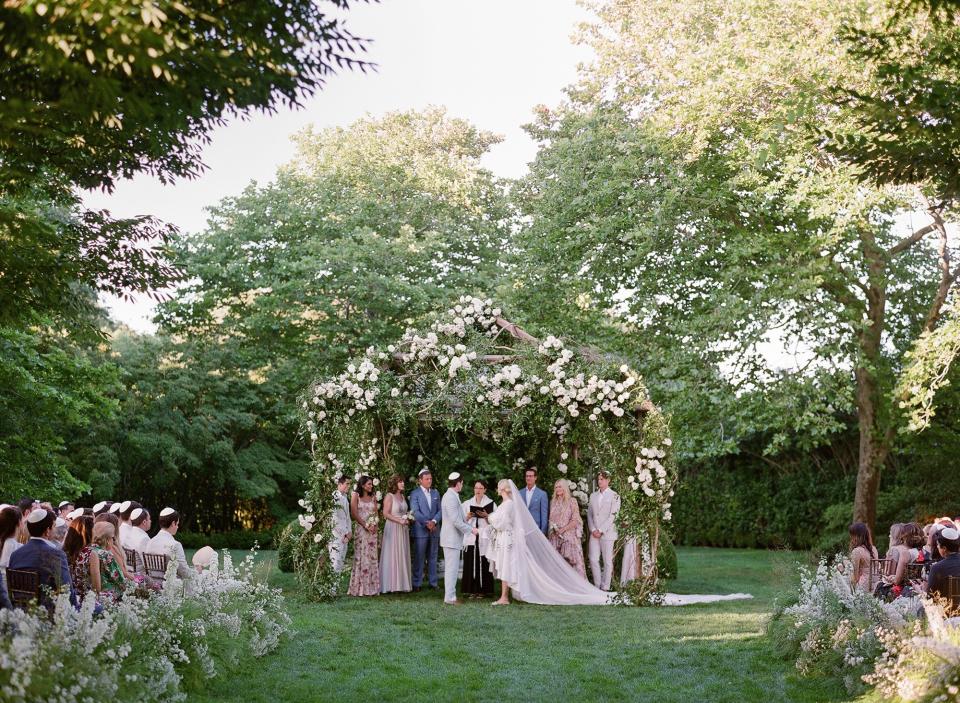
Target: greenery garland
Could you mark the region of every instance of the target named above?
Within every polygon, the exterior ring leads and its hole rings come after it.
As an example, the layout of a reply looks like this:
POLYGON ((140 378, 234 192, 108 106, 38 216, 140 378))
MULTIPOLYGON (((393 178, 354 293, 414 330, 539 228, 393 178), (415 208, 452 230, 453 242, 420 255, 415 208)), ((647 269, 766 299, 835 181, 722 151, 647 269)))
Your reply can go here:
MULTIPOLYGON (((318 379, 299 399, 313 460, 312 476, 303 500, 294 558, 297 573, 308 594, 321 600, 335 596, 339 580, 328 560, 329 527, 337 476, 370 474, 379 491, 392 473, 410 477, 431 463, 424 448, 424 436, 441 432, 450 443, 466 436, 493 445, 514 461, 518 480, 523 465, 536 464, 544 487, 561 478, 568 479, 572 493, 584 510, 597 470, 610 471, 611 485, 622 497, 618 523, 621 544, 640 544, 645 554, 656 553, 662 522, 668 522, 676 475, 667 420, 650 401, 646 387, 633 369, 588 349, 572 350, 554 335, 539 341, 505 319, 492 301, 462 296, 456 306, 435 317, 426 332, 409 329, 397 343, 384 349, 370 348, 338 376, 318 379)), ((659 587, 655 558, 647 563, 640 578, 622 587, 623 601, 637 604, 655 602, 659 587)))

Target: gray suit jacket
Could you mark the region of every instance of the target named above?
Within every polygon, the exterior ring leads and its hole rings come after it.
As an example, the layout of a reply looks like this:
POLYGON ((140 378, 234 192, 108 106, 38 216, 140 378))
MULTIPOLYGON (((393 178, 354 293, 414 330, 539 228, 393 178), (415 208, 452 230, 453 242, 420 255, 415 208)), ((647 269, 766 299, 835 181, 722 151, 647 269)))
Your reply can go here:
POLYGON ((464 547, 464 535, 472 532, 473 527, 464 520, 458 493, 451 488, 444 495, 441 503, 442 509, 442 515, 440 537, 440 546, 460 549, 464 547))

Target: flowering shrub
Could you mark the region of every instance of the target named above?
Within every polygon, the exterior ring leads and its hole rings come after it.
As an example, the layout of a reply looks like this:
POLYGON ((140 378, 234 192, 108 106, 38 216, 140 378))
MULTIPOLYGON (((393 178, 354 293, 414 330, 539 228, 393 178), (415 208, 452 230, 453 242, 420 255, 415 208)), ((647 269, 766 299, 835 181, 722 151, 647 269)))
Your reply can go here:
POLYGON ((850 693, 864 689, 863 676, 873 669, 874 661, 883 654, 886 642, 911 631, 918 619, 921 603, 918 598, 900 598, 890 603, 883 602, 870 594, 851 587, 849 578, 852 568, 851 563, 838 555, 837 563, 843 565, 843 573, 822 559, 813 573, 801 568, 801 581, 797 603, 781 610, 775 617, 781 624, 780 632, 789 652, 795 656, 797 669, 804 674, 816 673, 841 677, 850 693))
MULTIPOLYGON (((676 474, 666 420, 652 403, 639 376, 625 364, 616 363, 589 350, 574 351, 554 335, 538 341, 504 320, 492 301, 463 296, 453 308, 437 316, 426 331, 409 329, 397 343, 380 350, 371 348, 336 377, 317 380, 301 398, 304 428, 314 458, 312 478, 301 504, 300 539, 293 558, 302 582, 312 596, 323 598, 334 595, 339 580, 329 567, 327 545, 336 476, 370 474, 377 486, 392 473, 411 476, 430 463, 423 455, 420 433, 427 431, 448 433, 466 432, 497 447, 522 466, 529 462, 537 465, 543 486, 563 477, 570 479, 573 496, 585 506, 593 477, 600 468, 611 472, 613 488, 622 494, 619 533, 624 537, 648 535, 656 546, 661 523, 669 520, 676 474)), ((655 569, 650 578, 630 582, 630 602, 644 602, 657 585, 655 569)))
POLYGON ((186 689, 221 672, 220 663, 236 665, 245 657, 260 657, 274 650, 290 625, 279 591, 257 582, 252 575, 253 555, 235 570, 226 551, 222 570, 216 566, 186 583, 176 578, 174 563, 163 590, 140 599, 129 592, 121 601, 104 603, 99 614, 94 596, 86 598, 78 610, 72 607, 66 594, 58 596, 52 619, 44 611, 0 610, 0 687, 7 702, 106 700, 119 701, 184 701, 186 689))
POLYGON ((946 621, 942 605, 928 602, 924 605, 926 616, 926 629, 909 637, 889 636, 884 639, 885 651, 876 661, 874 671, 864 678, 867 682, 875 685, 881 696, 888 700, 923 703, 960 702, 960 621, 950 624, 946 621))

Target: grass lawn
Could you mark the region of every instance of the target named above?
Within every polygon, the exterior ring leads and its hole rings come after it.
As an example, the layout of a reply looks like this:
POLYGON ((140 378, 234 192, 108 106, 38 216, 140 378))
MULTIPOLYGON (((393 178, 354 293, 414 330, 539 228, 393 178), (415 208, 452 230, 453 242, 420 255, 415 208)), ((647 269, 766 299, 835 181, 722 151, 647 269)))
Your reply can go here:
POLYGON ((751 592, 755 600, 661 608, 511 606, 493 609, 486 600, 455 607, 442 605, 442 591, 361 599, 343 598, 325 605, 301 600, 293 577, 274 568, 272 551, 261 554, 262 567, 272 583, 285 589, 296 632, 279 650, 248 669, 216 679, 202 695, 191 695, 190 701, 270 703, 281 701, 428 701, 469 700, 582 702, 616 700, 690 703, 758 701, 832 702, 849 700, 841 684, 801 678, 795 675, 792 662, 776 657, 762 632, 776 596, 794 587, 797 553, 689 548, 679 550, 680 578, 667 587, 677 593, 710 593, 751 592))

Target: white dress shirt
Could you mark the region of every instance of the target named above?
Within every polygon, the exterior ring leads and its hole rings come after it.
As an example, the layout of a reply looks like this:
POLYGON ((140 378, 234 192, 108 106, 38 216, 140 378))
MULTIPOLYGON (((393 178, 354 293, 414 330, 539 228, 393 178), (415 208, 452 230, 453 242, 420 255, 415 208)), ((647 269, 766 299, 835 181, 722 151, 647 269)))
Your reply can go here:
POLYGON ((153 554, 163 554, 177 562, 177 576, 182 579, 190 578, 194 572, 189 568, 182 545, 168 531, 161 529, 154 537, 150 539, 146 547, 143 552, 153 554))
POLYGON ((431 490, 421 486, 422 491, 426 497, 428 510, 432 512, 431 490))

